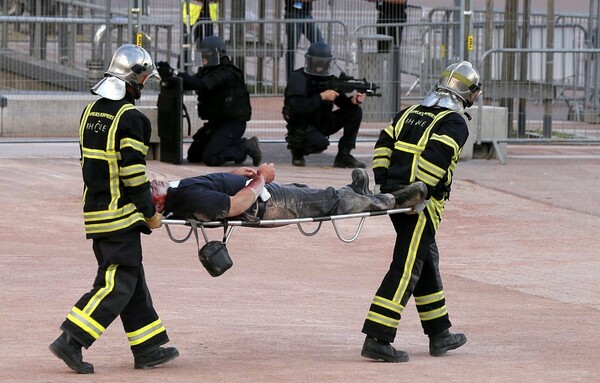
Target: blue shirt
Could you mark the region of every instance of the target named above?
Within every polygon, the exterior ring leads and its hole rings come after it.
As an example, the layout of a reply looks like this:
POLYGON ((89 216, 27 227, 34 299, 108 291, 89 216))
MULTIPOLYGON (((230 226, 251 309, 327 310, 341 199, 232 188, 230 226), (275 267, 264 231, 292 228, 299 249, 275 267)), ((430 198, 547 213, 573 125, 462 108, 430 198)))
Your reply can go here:
POLYGON ((207 175, 182 179, 177 187, 168 189, 167 197, 165 203, 165 209, 163 213, 166 217, 171 212, 173 218, 186 219, 195 219, 203 221, 209 221, 225 219, 227 217, 230 207, 230 196, 234 196, 238 192, 244 187, 248 179, 246 177, 230 173, 215 173, 207 175))

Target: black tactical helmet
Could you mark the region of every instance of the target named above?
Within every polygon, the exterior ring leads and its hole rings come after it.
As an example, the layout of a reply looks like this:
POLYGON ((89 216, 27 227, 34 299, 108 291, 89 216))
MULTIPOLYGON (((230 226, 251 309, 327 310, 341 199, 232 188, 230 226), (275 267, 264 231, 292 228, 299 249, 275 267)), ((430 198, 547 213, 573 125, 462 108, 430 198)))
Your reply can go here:
POLYGON ((200 51, 202 62, 202 66, 214 66, 219 65, 221 57, 226 55, 226 49, 225 44, 221 38, 216 36, 210 36, 201 40, 200 45, 200 51))
POLYGON ((331 65, 334 59, 330 47, 326 43, 320 42, 311 44, 305 56, 305 65, 304 69, 305 73, 315 76, 331 76, 331 65))

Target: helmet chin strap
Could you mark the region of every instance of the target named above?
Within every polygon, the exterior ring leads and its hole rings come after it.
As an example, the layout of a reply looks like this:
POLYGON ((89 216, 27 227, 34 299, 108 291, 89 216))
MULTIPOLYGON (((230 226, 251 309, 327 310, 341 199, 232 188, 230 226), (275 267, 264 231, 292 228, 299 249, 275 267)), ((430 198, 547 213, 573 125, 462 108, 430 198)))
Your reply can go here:
POLYGON ((133 86, 128 83, 126 83, 126 89, 129 94, 136 100, 140 99, 141 97, 141 88, 143 88, 143 86, 139 87, 133 86))

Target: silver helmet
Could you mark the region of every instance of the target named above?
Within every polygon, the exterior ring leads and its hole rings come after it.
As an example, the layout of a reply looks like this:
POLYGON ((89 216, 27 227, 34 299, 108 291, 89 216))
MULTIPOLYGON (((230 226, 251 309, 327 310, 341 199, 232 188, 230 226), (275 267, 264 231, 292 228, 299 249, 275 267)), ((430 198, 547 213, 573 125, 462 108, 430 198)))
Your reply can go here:
POLYGON ((126 88, 127 83, 136 90, 136 98, 139 98, 141 89, 148 78, 153 77, 160 78, 152 59, 147 51, 142 47, 132 44, 124 44, 115 51, 108 69, 103 76, 106 76, 91 89, 91 93, 113 100, 120 100, 125 96, 126 88))
POLYGON ((468 60, 452 64, 443 71, 434 91, 432 91, 420 104, 428 107, 437 106, 447 108, 456 111, 460 111, 473 105, 482 90, 482 86, 479 73, 468 60))

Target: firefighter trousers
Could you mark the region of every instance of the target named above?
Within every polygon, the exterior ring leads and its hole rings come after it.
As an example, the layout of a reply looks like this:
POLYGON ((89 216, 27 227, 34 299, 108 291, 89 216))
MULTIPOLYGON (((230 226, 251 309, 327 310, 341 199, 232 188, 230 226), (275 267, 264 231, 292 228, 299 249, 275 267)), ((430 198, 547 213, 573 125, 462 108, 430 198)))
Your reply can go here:
POLYGON ((397 235, 394 250, 393 259, 387 272, 372 302, 366 319, 363 326, 362 332, 378 339, 390 342, 394 341, 403 310, 412 294, 414 299, 424 333, 429 335, 438 333, 451 327, 451 325, 446 307, 442 282, 439 271, 439 255, 435 239, 435 225, 431 221, 430 211, 426 209, 420 214, 394 214, 390 217, 397 235))
POLYGON ((98 262, 97 274, 91 291, 83 295, 70 311, 61 328, 87 349, 101 336, 109 325, 120 315, 133 355, 142 355, 169 341, 166 330, 154 308, 147 285, 141 260, 141 245, 140 234, 137 230, 125 234, 94 240, 93 248, 98 262), (130 258, 131 262, 123 261, 119 264, 111 262, 130 258))

